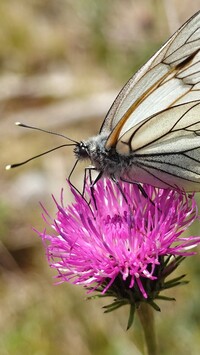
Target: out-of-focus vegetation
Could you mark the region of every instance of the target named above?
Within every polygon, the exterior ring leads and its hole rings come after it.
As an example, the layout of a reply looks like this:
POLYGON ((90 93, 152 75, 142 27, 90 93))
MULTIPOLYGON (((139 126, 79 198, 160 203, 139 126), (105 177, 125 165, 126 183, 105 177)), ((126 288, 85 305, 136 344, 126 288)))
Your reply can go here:
MULTIPOLYGON (((160 35, 155 31, 158 27, 158 19, 154 11, 153 1, 134 1, 128 1, 125 5, 120 1, 104 0, 100 1, 88 0, 83 1, 63 0, 56 1, 52 0, 19 1, 15 0, 8 1, 2 0, 0 4, 1 27, 0 36, 1 43, 0 54, 1 68, 29 74, 47 71, 50 67, 67 66, 80 68, 80 59, 83 65, 102 66, 120 76, 124 75, 123 70, 128 72, 142 62, 144 55, 152 54, 152 52, 161 39, 163 34, 163 28, 160 28, 160 35), (140 51, 136 48, 139 43, 140 51)), ((167 29, 167 23, 163 26, 167 29)))
MULTIPOLYGON (((4 165, 20 161, 54 146, 63 143, 59 138, 24 130, 14 126, 14 122, 19 120, 48 129, 52 128, 78 140, 96 134, 105 114, 117 91, 141 64, 145 62, 171 33, 199 8, 200 1, 182 0, 180 9, 180 1, 140 0, 83 0, 0 0, 0 106, 1 110, 0 129, 1 168, 0 183, 1 188, 0 203, 0 315, 0 351, 1 355, 44 354, 117 355, 139 354, 142 347, 141 330, 136 318, 133 328, 126 332, 128 309, 124 308, 112 314, 104 315, 101 307, 106 304, 106 300, 85 301, 84 291, 78 287, 65 284, 53 286, 53 272, 47 265, 41 241, 32 230, 32 225, 40 231, 44 228, 38 201, 42 202, 53 215, 54 208, 51 198, 51 192, 59 199, 60 190, 73 165, 74 160, 71 150, 67 148, 33 162, 21 168, 8 172, 4 172, 4 165)), ((187 273, 190 284, 168 294, 177 298, 177 302, 169 303, 160 302, 161 314, 156 314, 160 354, 200 354, 200 289, 199 284, 200 260, 198 255, 187 260, 177 274, 187 273)), ((82 165, 73 178, 77 187, 81 185, 82 165)), ((200 234, 198 225, 192 230, 192 234, 200 234)), ((66 190, 66 200, 71 201, 71 197, 66 190)))

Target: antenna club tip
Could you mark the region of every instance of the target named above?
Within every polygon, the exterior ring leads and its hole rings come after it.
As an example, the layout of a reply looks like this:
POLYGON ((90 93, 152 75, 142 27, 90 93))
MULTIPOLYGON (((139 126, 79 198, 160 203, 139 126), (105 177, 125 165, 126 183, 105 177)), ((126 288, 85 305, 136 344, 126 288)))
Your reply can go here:
POLYGON ((19 121, 15 122, 16 127, 17 126, 20 126, 21 124, 21 122, 17 122, 19 121))
POLYGON ((5 170, 10 170, 11 169, 11 165, 6 165, 5 170))

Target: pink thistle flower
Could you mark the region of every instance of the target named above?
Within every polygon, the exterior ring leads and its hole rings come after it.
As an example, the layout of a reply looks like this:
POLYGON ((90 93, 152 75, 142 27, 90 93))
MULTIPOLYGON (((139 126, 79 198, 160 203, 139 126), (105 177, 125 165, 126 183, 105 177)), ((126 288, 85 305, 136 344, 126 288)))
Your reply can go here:
MULTIPOLYGON (((159 297, 159 292, 166 288, 179 284, 182 276, 165 284, 165 277, 169 275, 185 257, 195 253, 190 250, 200 242, 200 237, 181 235, 198 216, 197 206, 193 194, 188 195, 171 190, 158 189, 148 185, 143 185, 149 199, 143 196, 136 185, 127 183, 120 183, 123 194, 115 184, 107 179, 102 179, 95 185, 93 198, 88 184, 86 189, 90 204, 71 186, 70 187, 75 199, 74 205, 64 206, 62 195, 60 205, 55 201, 58 210, 55 220, 50 219, 50 225, 54 230, 49 234, 46 230, 40 234, 44 242, 49 265, 57 270, 60 283, 65 281, 84 286, 91 292, 95 290, 101 291, 101 295, 115 295, 115 304, 113 309, 125 303, 148 301, 158 310, 158 306, 154 304, 153 300, 159 297)), ((44 218, 49 217, 45 210, 44 218)))

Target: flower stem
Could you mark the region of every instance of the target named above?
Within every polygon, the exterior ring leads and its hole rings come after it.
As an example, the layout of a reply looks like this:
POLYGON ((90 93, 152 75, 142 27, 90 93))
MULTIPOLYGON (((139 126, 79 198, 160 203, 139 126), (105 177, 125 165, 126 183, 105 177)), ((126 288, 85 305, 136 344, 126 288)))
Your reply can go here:
POLYGON ((157 355, 157 345, 155 332, 154 315, 154 311, 151 306, 146 303, 142 302, 137 310, 138 315, 144 332, 145 341, 146 345, 145 354, 150 355, 157 355))

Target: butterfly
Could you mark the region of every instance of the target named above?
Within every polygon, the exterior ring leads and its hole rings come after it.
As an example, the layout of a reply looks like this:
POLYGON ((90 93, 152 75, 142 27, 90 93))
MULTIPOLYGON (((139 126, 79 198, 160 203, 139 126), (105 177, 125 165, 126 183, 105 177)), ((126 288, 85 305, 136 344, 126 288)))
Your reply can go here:
MULTIPOLYGON (((169 39, 125 85, 116 98, 106 116, 101 127, 99 134, 84 141, 78 142, 71 140, 75 146, 74 151, 77 161, 89 159, 91 163, 91 169, 99 171, 96 180, 105 175, 115 181, 124 181, 137 184, 146 183, 159 188, 183 189, 187 191, 200 191, 200 10, 169 38, 169 39)), ((8 168, 20 165, 16 164, 8 168)))
POLYGON ((99 177, 105 175, 118 180, 140 183, 146 183, 160 188, 183 189, 187 191, 200 191, 200 10, 182 26, 161 48, 126 84, 122 89, 109 110, 101 127, 99 135, 77 144, 75 148, 75 154, 78 159, 89 158, 92 164, 99 172, 99 177))

